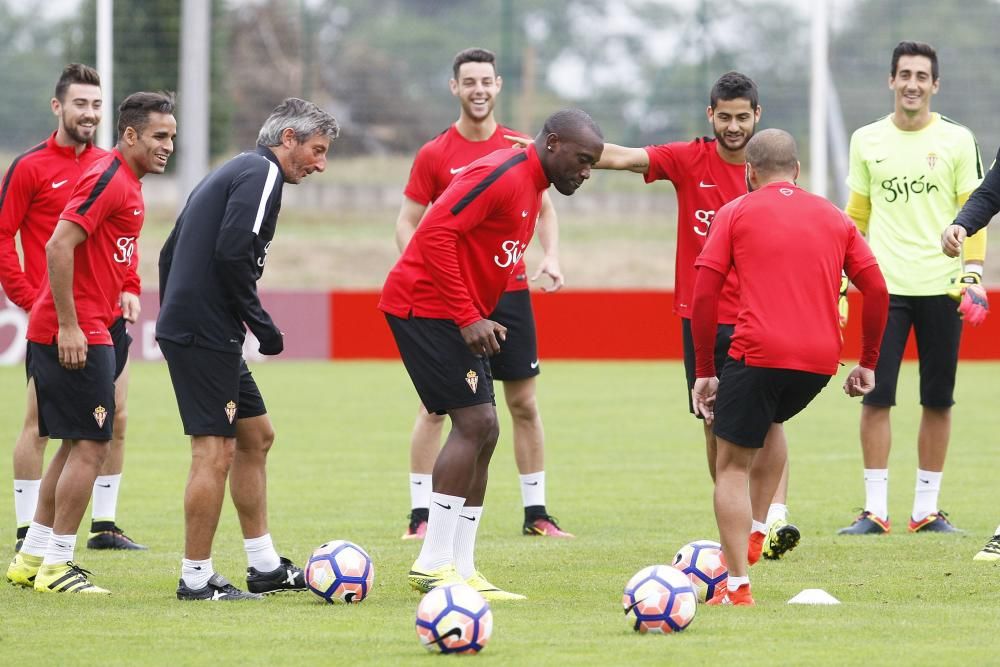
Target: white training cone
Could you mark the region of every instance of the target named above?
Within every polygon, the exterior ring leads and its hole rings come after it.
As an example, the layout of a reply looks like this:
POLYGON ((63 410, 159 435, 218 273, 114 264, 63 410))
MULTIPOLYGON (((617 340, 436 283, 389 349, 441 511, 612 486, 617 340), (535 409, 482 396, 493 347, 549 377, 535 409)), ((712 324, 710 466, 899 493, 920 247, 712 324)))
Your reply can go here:
POLYGON ((840 604, 840 601, 822 589, 805 589, 789 600, 787 604, 833 605, 840 604))

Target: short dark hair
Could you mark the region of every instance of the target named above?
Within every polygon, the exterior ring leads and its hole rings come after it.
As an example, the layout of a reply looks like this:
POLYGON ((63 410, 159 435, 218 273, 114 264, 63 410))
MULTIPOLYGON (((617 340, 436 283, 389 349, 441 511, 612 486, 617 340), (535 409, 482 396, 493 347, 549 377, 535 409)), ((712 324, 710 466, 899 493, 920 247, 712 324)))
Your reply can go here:
POLYGON ((55 88, 54 97, 62 104, 65 100, 65 94, 69 87, 74 84, 83 84, 88 85, 101 86, 100 77, 96 69, 86 65, 78 63, 71 63, 64 68, 58 80, 55 88))
POLYGON ((714 84, 710 92, 710 107, 715 109, 719 101, 728 101, 738 99, 746 99, 750 102, 752 110, 756 110, 759 105, 759 98, 757 85, 752 79, 741 73, 734 71, 730 71, 721 76, 714 84))
POLYGON ((456 81, 459 76, 459 72, 461 65, 471 62, 487 63, 493 65, 494 74, 496 74, 496 57, 493 52, 482 48, 471 48, 460 51, 453 60, 453 77, 456 81))
POLYGON ((139 92, 131 94, 123 100, 118 109, 118 120, 117 129, 119 138, 123 136, 126 129, 131 126, 139 135, 148 124, 150 113, 173 114, 175 107, 174 93, 166 91, 162 92, 139 92))
POLYGON ((922 56, 930 59, 932 70, 932 80, 937 81, 939 77, 939 68, 936 50, 930 45, 924 42, 906 41, 902 41, 893 49, 891 64, 891 76, 896 77, 898 62, 901 56, 922 56))
POLYGON ((604 137, 600 128, 590 115, 581 109, 573 108, 566 108, 558 111, 549 116, 544 123, 540 136, 544 136, 554 133, 562 139, 579 138, 581 130, 588 129, 594 133, 596 137, 603 141, 604 137))

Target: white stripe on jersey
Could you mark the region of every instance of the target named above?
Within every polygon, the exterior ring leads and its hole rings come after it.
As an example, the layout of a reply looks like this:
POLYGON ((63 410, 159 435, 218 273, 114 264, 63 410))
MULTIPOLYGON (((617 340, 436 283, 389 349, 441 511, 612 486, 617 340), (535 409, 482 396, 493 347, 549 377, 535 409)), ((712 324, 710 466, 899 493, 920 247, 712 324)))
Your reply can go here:
POLYGON ((274 163, 268 160, 269 171, 265 183, 252 231, 256 235, 258 235, 263 219, 267 202, 273 189, 278 173, 278 168, 274 163))

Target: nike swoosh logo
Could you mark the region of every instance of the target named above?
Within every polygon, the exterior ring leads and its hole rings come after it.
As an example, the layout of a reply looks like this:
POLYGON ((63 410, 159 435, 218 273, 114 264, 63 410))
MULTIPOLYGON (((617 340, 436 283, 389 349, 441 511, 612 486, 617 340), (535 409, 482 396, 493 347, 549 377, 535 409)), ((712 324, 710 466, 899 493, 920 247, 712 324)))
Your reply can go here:
POLYGON ((459 516, 464 519, 471 520, 469 521, 475 522, 476 518, 473 516, 468 516, 462 515, 460 514, 459 516))
POLYGON ((530 368, 532 369, 536 369, 538 367, 539 363, 538 359, 530 364, 530 368))
POLYGON ((467 166, 461 166, 463 167, 455 168, 451 168, 449 172, 453 175, 457 174, 464 170, 467 166))
POLYGON ((56 189, 68 182, 68 179, 57 182, 52 182, 51 187, 54 189, 56 189))
POLYGON ((700 181, 699 183, 699 187, 704 188, 712 188, 717 187, 717 185, 708 183, 703 182, 705 181, 700 181))
POLYGON ((876 164, 880 164, 880 163, 885 161, 888 158, 884 158, 880 159, 876 159, 875 162, 876 164))
POLYGON ((533 482, 525 482, 526 485, 536 486, 540 482, 535 481, 533 482))
POLYGON ((422 481, 412 481, 411 483, 415 485, 422 485, 422 481))
POLYGON ((137 216, 142 214, 142 211, 137 209, 133 211, 133 215, 137 216))
POLYGON ((929 484, 930 483, 929 480, 921 479, 919 481, 925 484, 929 484))
POLYGON ((463 635, 460 629, 455 627, 442 635, 437 639, 430 643, 441 645, 447 638, 454 637, 459 638, 463 635))
POLYGON ((644 601, 644 597, 643 600, 639 600, 635 602, 629 606, 624 609, 624 614, 627 615, 631 612, 633 611, 633 609, 644 601))
POLYGON ((23 489, 17 488, 16 487, 15 492, 19 493, 23 493, 23 489))
POLYGON ((100 484, 100 483, 96 485, 103 488, 111 488, 111 484, 100 484))
POLYGON ((521 215, 522 215, 522 218, 526 218, 528 215, 528 211, 524 210, 521 215))
POLYGON ((444 509, 448 510, 452 509, 450 504, 445 505, 435 501, 435 504, 444 509))
POLYGON ((193 569, 199 571, 203 570, 202 569, 202 567, 200 566, 194 566, 193 569))

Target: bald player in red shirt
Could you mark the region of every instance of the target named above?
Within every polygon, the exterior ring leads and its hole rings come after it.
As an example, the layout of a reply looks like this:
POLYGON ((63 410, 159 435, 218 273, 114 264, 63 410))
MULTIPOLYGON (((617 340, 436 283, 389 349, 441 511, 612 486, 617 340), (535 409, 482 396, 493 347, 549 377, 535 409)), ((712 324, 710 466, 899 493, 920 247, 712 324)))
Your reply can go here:
POLYGON ((27 334, 30 357, 29 372, 37 391, 39 434, 63 440, 43 477, 36 512, 21 549, 7 569, 7 579, 13 583, 47 593, 106 594, 110 592, 89 582, 88 573, 74 562, 76 534, 97 474, 108 455, 116 406, 114 384, 115 356, 109 328, 114 321, 116 305, 132 264, 138 259, 134 252, 145 215, 140 179, 147 173, 164 173, 176 134, 173 98, 162 93, 130 94, 119 107, 118 143, 114 151, 96 161, 77 183, 46 247, 48 278, 31 309, 27 334))
MULTIPOLYGON (((769 433, 804 409, 837 371, 842 344, 838 303, 842 271, 864 295, 861 362, 850 371, 843 388, 849 396, 862 396, 874 387, 876 362, 888 311, 888 292, 874 255, 850 219, 834 205, 795 186, 799 171, 796 144, 789 133, 776 129, 760 131, 746 146, 748 193, 719 210, 704 248, 695 263, 698 268, 694 291, 692 321, 697 377, 692 393, 694 408, 712 426, 718 445, 714 506, 729 575, 726 586, 708 603, 753 606, 746 555, 752 522, 748 484, 750 466, 769 433), (714 360, 715 326, 724 280, 734 269, 741 284, 739 313, 720 382, 714 360)), ((764 488, 773 491, 781 477, 780 467, 760 479, 764 488)))
MULTIPOLYGON (((0 192, 0 281, 9 300, 26 312, 30 311, 46 278, 45 247, 78 180, 97 159, 107 155, 107 151, 93 145, 92 140, 103 115, 103 100, 98 71, 88 66, 73 62, 64 68, 57 82, 51 104, 52 111, 58 118, 58 129, 45 141, 24 152, 13 161, 5 174, 0 192), (16 251, 15 236, 20 238, 24 267, 16 251)), ((140 282, 134 266, 130 264, 130 270, 123 287, 120 306, 111 330, 116 354, 116 422, 110 453, 93 489, 92 522, 87 548, 141 550, 146 548, 131 540, 116 523, 118 493, 122 476, 126 422, 125 409, 129 377, 128 350, 131 340, 124 322, 135 322, 139 313, 140 282)), ((19 550, 35 512, 48 439, 38 435, 38 418, 34 383, 29 377, 27 406, 23 426, 13 450, 14 500, 17 527, 15 551, 19 550)), ((25 358, 26 369, 31 359, 25 358)))
POLYGON ((489 464, 499 433, 489 358, 502 349, 508 329, 488 318, 506 288, 509 278, 532 238, 543 195, 551 182, 561 194, 570 195, 580 187, 601 155, 604 137, 595 122, 583 111, 568 108, 551 115, 529 148, 498 150, 466 167, 432 206, 384 283, 379 309, 384 311, 406 368, 426 411, 450 416, 452 428, 435 463, 428 527, 421 551, 409 574, 410 585, 422 593, 445 584, 467 582, 487 599, 524 599, 519 595, 500 590, 476 570, 473 558, 476 534, 481 518, 489 464))

